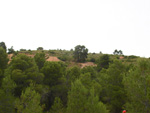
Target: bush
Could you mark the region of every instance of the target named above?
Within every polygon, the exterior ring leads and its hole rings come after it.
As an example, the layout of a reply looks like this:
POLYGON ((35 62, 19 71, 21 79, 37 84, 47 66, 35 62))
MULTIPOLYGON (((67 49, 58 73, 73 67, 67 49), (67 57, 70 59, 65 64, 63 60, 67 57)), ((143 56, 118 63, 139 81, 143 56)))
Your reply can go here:
POLYGON ((26 51, 26 49, 20 49, 20 51, 26 51))
POLYGON ((55 54, 55 51, 53 50, 49 50, 50 55, 51 54, 55 54))
POLYGON ((38 47, 37 50, 44 50, 43 47, 38 47))
POLYGON ((95 62, 96 61, 95 58, 91 58, 90 61, 91 62, 95 62))
POLYGON ((127 57, 129 58, 127 59, 132 59, 137 58, 139 57, 132 55, 127 57))
POLYGON ((58 59, 62 60, 63 61, 67 61, 67 56, 63 55, 63 56, 58 57, 58 59))

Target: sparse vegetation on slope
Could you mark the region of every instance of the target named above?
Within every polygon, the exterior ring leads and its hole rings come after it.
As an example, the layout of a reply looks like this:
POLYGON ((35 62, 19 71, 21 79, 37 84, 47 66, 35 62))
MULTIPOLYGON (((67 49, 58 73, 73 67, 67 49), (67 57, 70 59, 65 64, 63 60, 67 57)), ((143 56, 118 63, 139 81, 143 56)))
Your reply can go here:
MULTIPOLYGON (((127 56, 120 54, 114 54, 90 53, 86 53, 84 59, 76 59, 75 54, 75 50, 45 50, 40 47, 38 50, 22 50, 17 52, 15 51, 11 54, 7 54, 5 48, 0 47, 0 101, 0 112, 5 113, 11 112, 12 113, 26 112, 47 113, 84 113, 82 112, 89 113, 120 113, 123 109, 127 109, 129 113, 139 112, 142 113, 149 112, 149 105, 150 101, 149 90, 150 83, 149 82, 150 75, 149 74, 150 70, 149 67, 150 63, 149 59, 137 57, 138 56, 127 56)), ((86 48, 81 48, 86 50, 82 53, 87 52, 86 48)), ((6 44, 2 43, 2 47, 6 44)))

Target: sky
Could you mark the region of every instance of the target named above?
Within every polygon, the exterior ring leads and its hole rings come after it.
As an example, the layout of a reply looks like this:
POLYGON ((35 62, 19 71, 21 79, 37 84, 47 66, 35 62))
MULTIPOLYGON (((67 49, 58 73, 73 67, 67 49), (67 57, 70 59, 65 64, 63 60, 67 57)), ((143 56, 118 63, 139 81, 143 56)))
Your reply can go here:
POLYGON ((63 49, 68 50, 73 49, 77 45, 85 45, 85 47, 89 49, 89 52, 93 52, 98 53, 101 51, 103 53, 112 54, 115 49, 122 50, 124 55, 134 55, 144 57, 150 57, 150 0, 0 0, 0 42, 5 42, 7 48, 13 47, 15 50, 26 49, 36 50, 38 47, 42 47, 46 50, 53 49, 63 49))

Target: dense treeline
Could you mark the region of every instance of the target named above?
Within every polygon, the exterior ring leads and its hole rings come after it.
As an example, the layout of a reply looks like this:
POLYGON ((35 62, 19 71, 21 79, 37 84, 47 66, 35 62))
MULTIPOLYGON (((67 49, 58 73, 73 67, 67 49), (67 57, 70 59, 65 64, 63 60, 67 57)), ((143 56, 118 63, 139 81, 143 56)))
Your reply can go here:
MULTIPOLYGON (((96 60, 97 66, 95 67, 90 66, 82 68, 78 67, 79 66, 68 67, 66 62, 50 62, 46 61, 46 56, 44 52, 39 52, 32 58, 22 54, 15 55, 10 63, 7 56, 5 44, 1 44, 0 47, 0 113, 121 113, 122 109, 126 109, 128 113, 150 113, 150 63, 149 59, 144 59, 140 58, 135 64, 129 64, 122 61, 118 59, 112 59, 107 55, 103 55, 96 60)), ((82 51, 80 51, 80 55, 76 55, 75 58, 76 61, 80 61, 83 59, 84 63, 88 50, 83 46, 78 46, 75 48, 83 48, 84 57, 80 57, 82 51)))

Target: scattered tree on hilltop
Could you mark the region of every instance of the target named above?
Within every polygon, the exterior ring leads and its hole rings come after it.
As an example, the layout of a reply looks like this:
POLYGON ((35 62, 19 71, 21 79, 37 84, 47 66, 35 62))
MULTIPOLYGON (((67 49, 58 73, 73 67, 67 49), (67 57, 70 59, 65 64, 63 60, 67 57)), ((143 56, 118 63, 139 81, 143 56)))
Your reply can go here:
POLYGON ((13 46, 10 47, 12 48, 8 48, 8 54, 11 54, 15 52, 15 49, 14 51, 13 46))
POLYGON ((74 54, 74 59, 78 62, 85 62, 86 59, 88 54, 88 49, 84 46, 78 45, 75 47, 74 54))
POLYGON ((44 50, 43 47, 38 47, 37 50, 44 50))
POLYGON ((120 49, 119 52, 116 48, 116 50, 114 50, 113 54, 116 55, 123 55, 123 53, 120 49))

